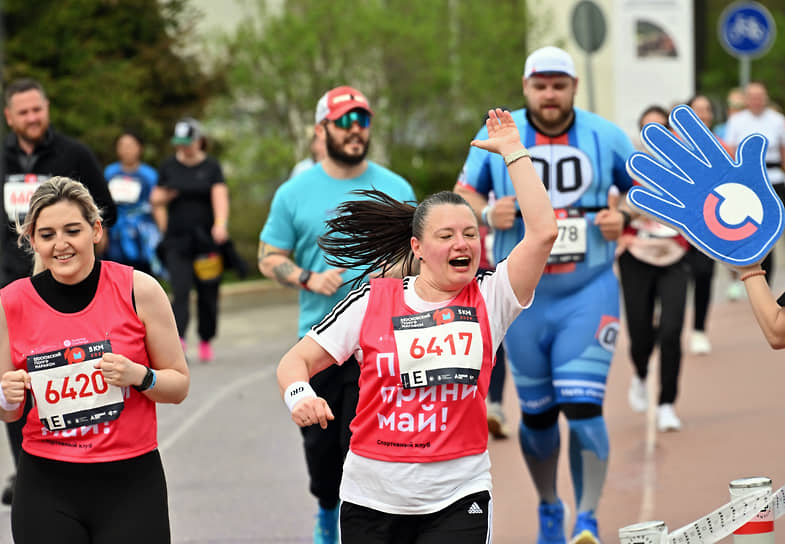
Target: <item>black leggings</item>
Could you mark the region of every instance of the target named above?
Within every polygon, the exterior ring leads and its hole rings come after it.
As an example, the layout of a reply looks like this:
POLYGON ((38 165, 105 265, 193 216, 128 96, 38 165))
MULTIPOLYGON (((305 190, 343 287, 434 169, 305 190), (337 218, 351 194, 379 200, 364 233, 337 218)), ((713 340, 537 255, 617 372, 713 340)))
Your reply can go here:
POLYGON ((209 281, 202 281, 196 278, 193 267, 194 259, 182 255, 175 249, 170 249, 166 255, 166 265, 169 273, 173 299, 172 306, 178 332, 181 338, 185 337, 190 318, 190 291, 194 286, 197 293, 198 335, 201 340, 210 341, 216 334, 217 327, 220 278, 209 281))
POLYGON ((675 401, 678 391, 678 380, 682 355, 681 344, 681 335, 684 318, 688 277, 689 272, 683 259, 669 266, 656 266, 645 263, 637 259, 628 252, 624 252, 618 259, 627 322, 630 341, 630 354, 638 377, 642 379, 647 377, 649 360, 656 344, 660 346, 660 394, 658 404, 670 404, 675 401), (654 305, 659 298, 661 312, 658 325, 654 323, 654 305))
POLYGON ((706 320, 711 299, 712 284, 715 264, 713 260, 702 252, 691 245, 685 257, 686 262, 689 266, 692 278, 694 282, 694 314, 693 329, 697 331, 706 332, 706 320))
POLYGON ((120 461, 97 463, 75 463, 51 460, 31 455, 23 450, 20 456, 12 508, 12 532, 15 544, 37 544, 49 542, 73 544, 167 544, 171 542, 166 484, 159 451, 155 450, 134 458, 120 461))

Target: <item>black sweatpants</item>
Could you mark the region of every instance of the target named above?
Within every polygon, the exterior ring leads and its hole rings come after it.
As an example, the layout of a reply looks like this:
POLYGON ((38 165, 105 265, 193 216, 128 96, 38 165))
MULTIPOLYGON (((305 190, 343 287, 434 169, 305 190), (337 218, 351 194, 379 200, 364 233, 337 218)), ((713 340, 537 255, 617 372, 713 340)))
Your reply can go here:
POLYGON ((341 365, 333 365, 310 378, 310 384, 318 396, 325 398, 336 419, 330 422, 324 430, 318 424, 301 428, 307 466, 310 478, 310 491, 318 499, 320 507, 331 510, 339 503, 339 489, 342 476, 343 463, 349 448, 351 434, 349 426, 355 415, 359 393, 358 383, 360 371, 356 359, 352 357, 341 365))
POLYGON ((672 404, 677 396, 682 351, 681 346, 681 333, 683 327, 689 271, 683 259, 669 266, 654 266, 638 260, 627 251, 620 256, 618 261, 623 293, 626 318, 630 339, 630 353, 637 375, 643 380, 647 375, 649 361, 656 343, 660 349, 660 389, 659 404, 672 404), (654 318, 655 303, 659 299, 660 311, 659 323, 655 327, 654 318))
POLYGON ((97 463, 73 463, 41 458, 23 451, 20 456, 11 515, 13 539, 16 544, 64 543, 73 544, 167 544, 171 541, 166 483, 159 452, 155 450, 137 457, 120 461, 97 463))
POLYGON ((184 256, 174 249, 170 249, 166 255, 166 265, 170 278, 170 283, 173 294, 173 301, 172 305, 179 336, 184 339, 190 318, 190 292, 192 287, 196 287, 197 297, 198 327, 198 334, 201 340, 208 341, 215 337, 217 329, 219 287, 221 278, 205 282, 198 279, 193 269, 194 258, 184 256))

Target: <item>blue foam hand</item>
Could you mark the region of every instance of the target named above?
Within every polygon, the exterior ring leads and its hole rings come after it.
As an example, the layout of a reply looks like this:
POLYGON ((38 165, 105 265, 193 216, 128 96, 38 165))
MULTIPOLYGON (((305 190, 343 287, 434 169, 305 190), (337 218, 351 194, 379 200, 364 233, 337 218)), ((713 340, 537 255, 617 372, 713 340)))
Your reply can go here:
POLYGON ((765 165, 767 141, 761 134, 751 134, 740 143, 735 162, 726 152, 715 137, 687 105, 679 105, 670 113, 670 123, 680 139, 659 124, 644 125, 641 133, 642 141, 652 155, 636 152, 627 160, 627 169, 631 176, 644 185, 629 189, 627 200, 631 205, 656 219, 677 229, 694 245, 712 258, 737 267, 755 264, 764 258, 779 238, 785 226, 785 209, 769 182, 765 165))

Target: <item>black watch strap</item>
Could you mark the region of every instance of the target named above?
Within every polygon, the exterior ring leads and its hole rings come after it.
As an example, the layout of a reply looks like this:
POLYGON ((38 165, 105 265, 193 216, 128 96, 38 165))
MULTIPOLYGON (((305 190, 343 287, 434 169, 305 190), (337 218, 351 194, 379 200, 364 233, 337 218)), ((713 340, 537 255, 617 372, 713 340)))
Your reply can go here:
POLYGON ((136 390, 141 392, 145 391, 151 387, 154 378, 154 374, 151 368, 147 367, 147 371, 145 376, 140 385, 132 385, 136 390))
POLYGON ((306 290, 310 290, 307 285, 307 281, 308 282, 312 274, 312 270, 303 269, 298 277, 298 281, 301 287, 306 290))

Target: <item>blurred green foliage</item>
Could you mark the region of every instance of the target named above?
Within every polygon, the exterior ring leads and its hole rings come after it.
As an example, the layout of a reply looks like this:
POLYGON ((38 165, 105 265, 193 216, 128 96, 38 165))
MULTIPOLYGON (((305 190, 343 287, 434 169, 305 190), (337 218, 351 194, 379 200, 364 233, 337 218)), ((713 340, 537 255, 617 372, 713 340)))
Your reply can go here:
POLYGON ((255 255, 256 242, 275 190, 287 177, 294 163, 308 155, 308 128, 313 126, 316 102, 327 89, 344 84, 353 85, 366 94, 374 111, 370 157, 410 180, 420 197, 435 191, 453 188, 472 139, 489 108, 497 105, 522 106, 521 77, 525 57, 527 29, 531 23, 524 0, 498 0, 491 10, 483 3, 448 0, 413 2, 406 0, 332 0, 288 0, 274 10, 263 1, 251 2, 252 8, 233 34, 222 37, 227 64, 227 95, 212 102, 207 115, 223 146, 223 156, 233 194, 232 231, 255 234, 236 241, 242 255, 255 255))
MULTIPOLYGON (((529 35, 550 25, 547 4, 530 3, 528 12, 526 0, 497 0, 491 3, 450 0, 415 2, 404 0, 285 0, 281 2, 246 0, 246 10, 237 29, 198 43, 194 27, 202 15, 191 0, 3 0, 4 46, 3 83, 24 75, 41 80, 51 100, 52 124, 89 144, 104 164, 114 160, 114 138, 125 126, 139 130, 148 142, 144 159, 155 166, 172 151, 169 142, 174 121, 185 114, 204 119, 211 144, 210 152, 221 159, 232 194, 231 232, 239 252, 254 266, 258 234, 266 218, 272 196, 297 161, 308 154, 307 128, 312 126, 316 101, 328 88, 343 84, 355 85, 367 95, 375 112, 370 158, 411 180, 419 197, 454 185, 471 140, 488 108, 502 104, 513 110, 522 106, 521 76, 529 35)), ((728 89, 738 84, 739 63, 718 44, 717 18, 731 0, 695 0, 699 90, 723 105, 728 89)), ((767 83, 773 101, 785 107, 785 0, 766 0, 780 30, 771 51, 751 64, 751 77, 767 83)))
POLYGON ((3 82, 7 83, 19 77, 31 77, 40 81, 49 95, 52 125, 65 133, 75 136, 90 146, 104 165, 115 160, 114 139, 124 127, 135 128, 147 141, 145 160, 155 165, 172 149, 168 143, 175 120, 183 114, 199 115, 210 96, 221 90, 220 71, 211 76, 194 54, 186 49, 198 13, 190 7, 188 0, 3 0, 4 52, 3 82))

